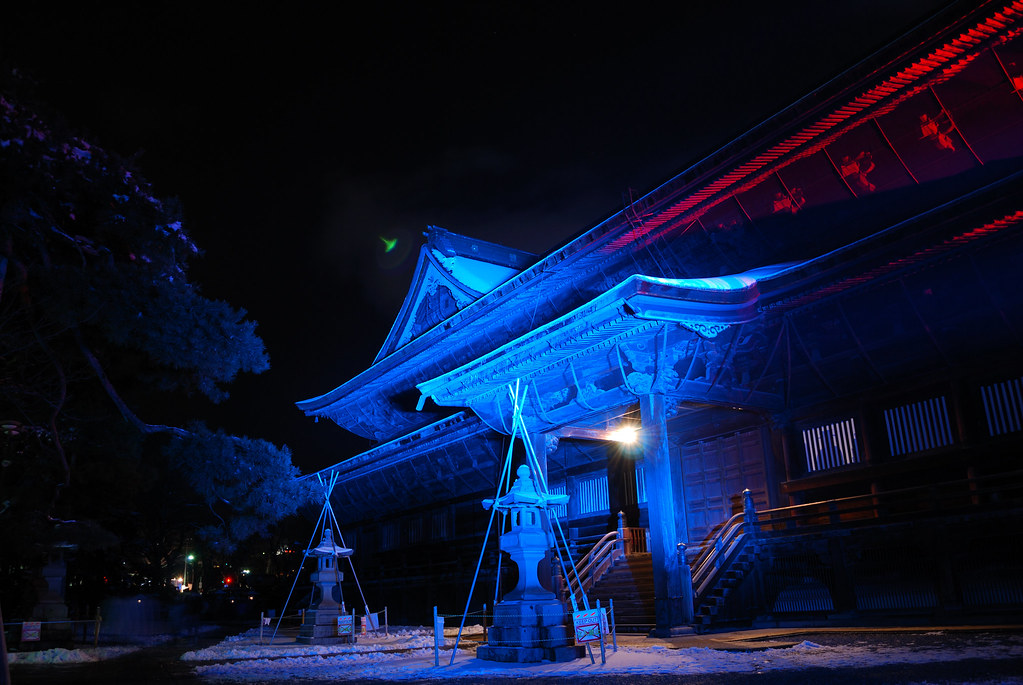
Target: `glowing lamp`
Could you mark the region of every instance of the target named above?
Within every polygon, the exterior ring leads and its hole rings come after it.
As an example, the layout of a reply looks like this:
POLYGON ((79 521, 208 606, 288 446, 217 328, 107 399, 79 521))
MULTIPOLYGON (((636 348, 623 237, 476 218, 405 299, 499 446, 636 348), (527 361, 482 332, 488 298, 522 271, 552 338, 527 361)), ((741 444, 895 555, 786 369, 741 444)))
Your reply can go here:
POLYGON ((625 444, 634 444, 638 438, 638 432, 636 428, 632 426, 621 426, 607 433, 610 440, 625 444))

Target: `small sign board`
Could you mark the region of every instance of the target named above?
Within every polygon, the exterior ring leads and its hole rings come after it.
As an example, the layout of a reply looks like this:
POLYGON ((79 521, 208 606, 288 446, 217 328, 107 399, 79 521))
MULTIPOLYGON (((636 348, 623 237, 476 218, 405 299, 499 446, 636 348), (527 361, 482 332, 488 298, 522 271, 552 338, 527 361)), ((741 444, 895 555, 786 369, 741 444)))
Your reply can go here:
POLYGON ((41 622, 23 622, 21 640, 23 642, 36 641, 40 641, 41 637, 41 622))
POLYGON ((343 637, 350 637, 354 635, 354 617, 350 614, 342 614, 337 617, 337 635, 343 637))
POLYGON ((575 640, 577 644, 582 644, 601 641, 601 636, 608 633, 606 608, 588 610, 573 612, 573 621, 575 632, 575 640))

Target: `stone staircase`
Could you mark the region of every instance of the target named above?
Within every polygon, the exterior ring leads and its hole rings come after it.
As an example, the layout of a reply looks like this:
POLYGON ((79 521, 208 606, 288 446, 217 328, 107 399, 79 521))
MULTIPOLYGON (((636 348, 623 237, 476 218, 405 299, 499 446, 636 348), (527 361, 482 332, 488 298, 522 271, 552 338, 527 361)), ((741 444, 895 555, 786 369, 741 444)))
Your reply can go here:
POLYGON ((725 567, 723 572, 719 573, 710 588, 704 592, 702 596, 697 597, 694 615, 694 628, 699 632, 705 632, 714 626, 718 621, 718 616, 727 602, 729 596, 743 581, 753 569, 755 564, 755 549, 751 546, 744 546, 725 567))
POLYGON ((613 565, 593 586, 588 594, 591 608, 599 598, 602 607, 609 607, 609 600, 613 599, 616 627, 619 632, 647 632, 655 626, 655 609, 652 558, 650 553, 633 553, 616 558, 613 565))
MULTIPOLYGON (((617 629, 621 632, 647 632, 655 626, 655 596, 651 553, 629 554, 616 559, 612 567, 595 583, 588 596, 592 608, 599 598, 602 607, 609 607, 609 600, 613 599, 617 629)), ((705 632, 720 624, 719 616, 733 591, 738 587, 754 568, 756 551, 750 546, 740 550, 715 580, 712 586, 698 599, 694 617, 694 628, 699 632, 705 632)))

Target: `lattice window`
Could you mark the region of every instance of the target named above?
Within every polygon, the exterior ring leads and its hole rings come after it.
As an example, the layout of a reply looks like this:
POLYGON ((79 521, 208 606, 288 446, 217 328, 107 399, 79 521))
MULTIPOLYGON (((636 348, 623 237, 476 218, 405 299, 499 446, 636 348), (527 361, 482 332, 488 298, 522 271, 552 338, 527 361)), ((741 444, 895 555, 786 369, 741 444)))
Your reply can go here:
POLYGON ((996 436, 1019 431, 1023 428, 1023 377, 985 386, 981 390, 990 436, 996 436))
POLYGON ((432 513, 431 524, 431 534, 433 539, 444 539, 448 537, 448 520, 447 511, 441 511, 432 513))
POLYGON ((648 500, 646 489, 646 485, 645 470, 643 465, 635 464, 635 496, 629 486, 627 475, 626 477, 625 504, 632 505, 646 503, 648 500))
POLYGON ((579 480, 576 487, 580 514, 586 514, 598 512, 607 512, 609 508, 608 480, 606 473, 598 476, 579 480))
MULTIPOLYGON (((567 505, 563 504, 551 506, 551 510, 558 518, 562 520, 566 519, 568 514, 567 509, 567 505)), ((549 485, 549 492, 553 495, 562 495, 566 494, 566 485, 563 483, 549 485)))
POLYGON ((920 452, 950 445, 954 442, 945 397, 942 396, 886 410, 884 414, 891 454, 895 456, 920 452))
POLYGON ((422 517, 415 517, 408 520, 406 524, 408 545, 409 543, 411 545, 421 543, 423 538, 423 521, 422 517))
POLYGON ((398 548, 398 527, 397 522, 389 522, 382 525, 380 529, 380 550, 386 550, 398 548))
POLYGON ((811 472, 829 469, 859 462, 860 457, 854 420, 850 418, 811 428, 807 428, 802 431, 807 470, 811 472))

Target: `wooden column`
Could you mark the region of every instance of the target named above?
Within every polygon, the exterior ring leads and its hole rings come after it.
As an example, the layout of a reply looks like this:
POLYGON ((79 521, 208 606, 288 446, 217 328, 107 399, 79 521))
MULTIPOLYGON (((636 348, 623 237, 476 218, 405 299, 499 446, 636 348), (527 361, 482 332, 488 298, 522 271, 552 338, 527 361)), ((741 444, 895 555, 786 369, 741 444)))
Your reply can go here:
POLYGON ((642 429, 641 433, 647 474, 648 511, 655 592, 656 626, 654 632, 658 637, 691 632, 693 619, 693 593, 691 576, 682 578, 686 565, 680 563, 680 543, 688 543, 688 534, 682 478, 681 460, 671 459, 667 433, 665 401, 663 395, 647 395, 640 398, 642 429))

